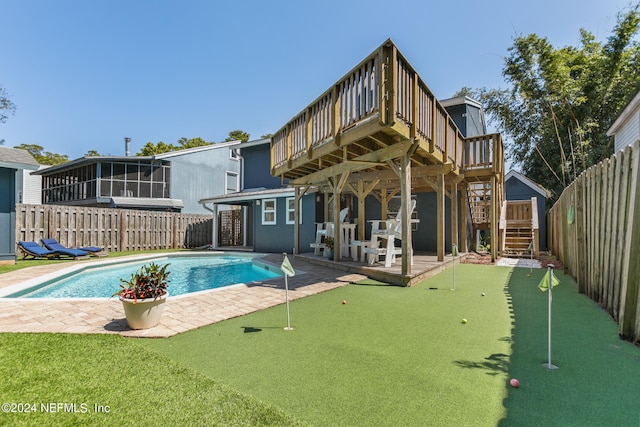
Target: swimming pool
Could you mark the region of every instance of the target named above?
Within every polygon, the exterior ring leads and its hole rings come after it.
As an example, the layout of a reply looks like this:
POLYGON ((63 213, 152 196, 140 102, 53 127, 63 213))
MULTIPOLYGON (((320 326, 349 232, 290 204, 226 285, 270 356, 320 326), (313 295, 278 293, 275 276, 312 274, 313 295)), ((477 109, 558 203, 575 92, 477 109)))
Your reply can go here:
POLYGON ((127 279, 143 265, 153 262, 160 265, 170 264, 169 284, 168 288, 170 296, 176 296, 238 284, 274 278, 283 275, 278 268, 259 262, 254 254, 224 254, 191 255, 178 254, 126 261, 118 261, 85 266, 57 277, 46 280, 5 296, 7 298, 109 298, 120 289, 120 278, 127 279))

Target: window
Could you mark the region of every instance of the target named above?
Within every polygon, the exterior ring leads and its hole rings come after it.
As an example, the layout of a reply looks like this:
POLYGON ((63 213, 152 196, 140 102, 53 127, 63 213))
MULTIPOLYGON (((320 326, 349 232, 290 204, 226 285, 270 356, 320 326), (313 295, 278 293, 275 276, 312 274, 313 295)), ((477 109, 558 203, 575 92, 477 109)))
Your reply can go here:
POLYGON ((262 225, 276 225, 276 199, 262 199, 262 225))
MULTIPOLYGON (((287 219, 286 224, 294 224, 295 222, 295 197, 291 197, 286 199, 287 213, 287 219)), ((300 199, 299 208, 299 213, 300 217, 299 220, 302 225, 302 199, 300 199)))
POLYGON ((230 158, 235 160, 239 160, 239 149, 237 148, 232 148, 229 150, 230 154, 230 158))
POLYGON ((226 172, 226 181, 225 194, 233 193, 239 191, 239 181, 238 177, 239 177, 238 173, 230 172, 226 172))

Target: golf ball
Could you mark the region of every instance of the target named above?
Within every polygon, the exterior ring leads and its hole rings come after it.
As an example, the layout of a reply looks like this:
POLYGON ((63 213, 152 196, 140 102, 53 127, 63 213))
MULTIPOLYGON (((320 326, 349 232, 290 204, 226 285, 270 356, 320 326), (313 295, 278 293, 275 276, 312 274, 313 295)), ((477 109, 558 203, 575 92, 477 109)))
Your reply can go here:
POLYGON ((467 319, 465 318, 464 317, 461 321, 462 324, 466 324, 467 323, 467 319))
POLYGON ((510 385, 515 388, 518 388, 520 384, 518 379, 514 378, 513 377, 510 381, 510 385))
POLYGON ((342 302, 343 305, 347 303, 346 299, 345 301, 344 299, 342 302))
POLYGON ((482 291, 481 296, 485 296, 485 293, 483 292, 482 291))

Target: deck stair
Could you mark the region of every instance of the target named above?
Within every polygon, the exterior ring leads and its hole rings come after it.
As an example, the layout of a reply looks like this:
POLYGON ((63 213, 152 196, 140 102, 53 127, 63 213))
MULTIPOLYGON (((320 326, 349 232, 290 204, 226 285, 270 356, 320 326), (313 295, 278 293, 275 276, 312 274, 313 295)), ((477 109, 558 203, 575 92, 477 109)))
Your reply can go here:
POLYGON ((467 185, 467 196, 470 208, 472 222, 477 229, 484 229, 488 227, 490 223, 491 203, 491 187, 490 182, 483 181, 479 182, 472 182, 467 185))
POLYGON ((528 258, 532 257, 537 259, 539 256, 539 248, 537 199, 533 197, 529 200, 519 201, 509 200, 505 200, 501 211, 500 228, 500 234, 502 241, 502 250, 501 255, 504 257, 524 257, 528 258))

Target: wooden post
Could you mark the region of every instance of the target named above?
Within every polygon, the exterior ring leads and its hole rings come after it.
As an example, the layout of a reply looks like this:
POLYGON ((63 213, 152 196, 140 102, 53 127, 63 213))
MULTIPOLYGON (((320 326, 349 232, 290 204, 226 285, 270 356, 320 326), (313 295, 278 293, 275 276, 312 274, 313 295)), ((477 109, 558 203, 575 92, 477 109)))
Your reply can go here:
POLYGON ((411 197, 411 160, 409 155, 404 154, 401 159, 401 180, 400 178, 401 196, 402 230, 401 234, 402 238, 402 260, 401 273, 403 276, 407 276, 411 275, 411 256, 412 240, 410 211, 411 197))
POLYGON ((437 177, 437 216, 436 220, 437 234, 437 258, 438 262, 443 262, 444 258, 445 236, 444 232, 445 228, 445 185, 444 174, 439 174, 437 177))
POLYGON ((358 210, 358 221, 357 225, 358 233, 358 240, 363 241, 365 238, 365 206, 366 194, 364 190, 364 183, 361 179, 357 183, 358 210))
POLYGON ((460 252, 468 252, 467 243, 468 236, 467 235, 467 210, 468 202, 467 204, 466 194, 467 188, 465 182, 461 186, 461 194, 463 198, 460 209, 460 225, 461 223, 460 232, 460 252))
POLYGON ((640 270, 637 260, 637 255, 640 250, 640 199, 640 186, 638 185, 640 164, 640 141, 636 141, 633 147, 633 157, 631 167, 631 172, 629 194, 630 201, 628 214, 629 222, 625 238, 625 243, 622 278, 622 285, 620 297, 621 302, 620 307, 619 334, 626 338, 633 338, 635 342, 640 341, 640 320, 638 316, 639 294, 640 270))
POLYGON ((491 255, 493 263, 497 259, 498 253, 499 239, 498 232, 499 216, 498 218, 499 204, 497 186, 497 179, 494 173, 491 179, 491 208, 490 217, 491 247, 491 255))
POLYGON ((340 247, 341 243, 340 216, 340 205, 341 191, 339 183, 341 177, 335 177, 333 186, 334 202, 334 249, 333 251, 334 261, 339 262, 341 259, 341 254, 340 247))
POLYGON ((293 254, 299 254, 300 240, 300 204, 301 192, 299 187, 295 187, 294 190, 294 243, 293 254))
POLYGON ((457 184, 454 180, 451 185, 451 239, 452 245, 454 244, 460 249, 458 237, 458 199, 457 184))

